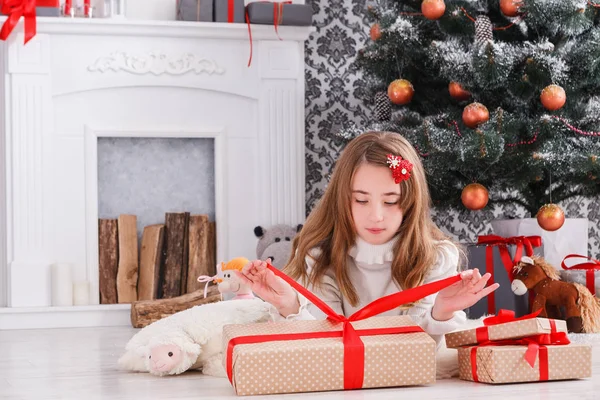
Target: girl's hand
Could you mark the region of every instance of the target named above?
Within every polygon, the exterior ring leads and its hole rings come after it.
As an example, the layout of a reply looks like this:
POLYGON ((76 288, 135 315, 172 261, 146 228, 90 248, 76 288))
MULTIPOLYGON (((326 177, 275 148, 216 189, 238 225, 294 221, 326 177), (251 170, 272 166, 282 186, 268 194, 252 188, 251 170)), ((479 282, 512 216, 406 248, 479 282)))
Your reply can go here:
POLYGON ((477 268, 471 270, 463 271, 460 275, 462 280, 440 291, 437 295, 432 311, 433 318, 440 321, 450 320, 455 312, 462 310, 472 306, 482 298, 494 291, 499 287, 498 283, 485 287, 492 274, 487 273, 482 276, 477 268))
POLYGON ((300 307, 297 295, 295 291, 290 285, 267 268, 267 262, 259 260, 255 260, 244 266, 241 272, 235 271, 236 274, 243 283, 249 286, 256 295, 276 308, 282 316, 287 317, 288 315, 297 313, 300 307))

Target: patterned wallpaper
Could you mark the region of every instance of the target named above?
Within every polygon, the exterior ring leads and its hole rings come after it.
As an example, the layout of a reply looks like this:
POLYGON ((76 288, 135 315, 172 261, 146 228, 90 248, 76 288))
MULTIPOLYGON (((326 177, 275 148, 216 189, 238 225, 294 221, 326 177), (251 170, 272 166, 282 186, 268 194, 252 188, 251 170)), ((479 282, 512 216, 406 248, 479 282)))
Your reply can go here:
MULTIPOLYGON (((370 22, 365 11, 370 1, 362 0, 307 0, 313 7, 313 24, 317 30, 308 41, 306 47, 306 178, 307 214, 321 197, 336 159, 345 143, 333 133, 352 122, 361 127, 371 116, 371 106, 362 76, 353 63, 358 51, 369 38, 370 22)), ((525 210, 517 205, 489 207, 479 212, 434 210, 434 218, 439 227, 462 242, 474 242, 478 235, 491 233, 489 221, 498 218, 515 218, 528 217, 525 210)), ((561 203, 567 218, 589 218, 589 235, 588 254, 595 258, 600 258, 600 204, 594 199, 577 198, 561 203)))

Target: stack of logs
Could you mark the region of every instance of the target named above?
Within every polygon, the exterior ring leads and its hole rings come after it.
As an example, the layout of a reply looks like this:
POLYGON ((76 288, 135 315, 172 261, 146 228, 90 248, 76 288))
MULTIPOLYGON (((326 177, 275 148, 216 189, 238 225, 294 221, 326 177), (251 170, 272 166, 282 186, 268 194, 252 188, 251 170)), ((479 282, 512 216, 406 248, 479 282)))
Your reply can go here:
POLYGON ((213 286, 205 299, 203 294, 204 284, 197 282, 198 275, 215 275, 216 265, 216 248, 215 223, 210 221, 207 215, 191 215, 187 212, 165 214, 165 223, 147 226, 143 230, 140 252, 138 252, 137 217, 133 215, 121 215, 116 219, 99 219, 99 280, 101 304, 132 303, 131 318, 133 327, 142 327, 171 314, 181 311, 196 305, 220 300, 220 296, 213 286))

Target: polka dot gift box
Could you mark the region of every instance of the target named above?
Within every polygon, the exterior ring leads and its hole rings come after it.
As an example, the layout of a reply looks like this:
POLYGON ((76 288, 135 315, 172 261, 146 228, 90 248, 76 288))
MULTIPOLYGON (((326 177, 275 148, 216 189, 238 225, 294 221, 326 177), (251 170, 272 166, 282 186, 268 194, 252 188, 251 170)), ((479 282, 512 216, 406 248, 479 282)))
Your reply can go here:
POLYGON ((242 325, 226 325, 223 330, 223 363, 229 380, 238 395, 255 395, 339 390, 433 384, 436 373, 435 360, 436 342, 408 316, 377 316, 382 313, 404 304, 417 301, 459 281, 458 275, 383 297, 374 301, 348 317, 337 314, 325 303, 282 272, 269 265, 268 268, 291 285, 328 316, 326 320, 272 322, 242 325))

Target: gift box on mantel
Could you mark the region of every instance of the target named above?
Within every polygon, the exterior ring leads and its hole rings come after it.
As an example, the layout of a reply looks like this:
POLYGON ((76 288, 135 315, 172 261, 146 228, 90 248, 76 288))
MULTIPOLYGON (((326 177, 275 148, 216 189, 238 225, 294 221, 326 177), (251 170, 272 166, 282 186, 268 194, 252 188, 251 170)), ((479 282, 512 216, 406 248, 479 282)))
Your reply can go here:
POLYGON ((177 0, 177 19, 183 21, 210 22, 214 20, 213 11, 213 0, 177 0))
POLYGON ((312 6, 304 4, 293 4, 287 1, 281 2, 258 1, 247 5, 248 19, 250 23, 259 24, 290 26, 310 26, 312 23, 312 6))
POLYGON ((348 318, 337 314, 322 301, 276 268, 268 266, 274 273, 284 279, 316 306, 328 315, 327 320, 291 321, 225 326, 223 330, 223 363, 232 386, 238 395, 255 395, 401 386, 430 384, 435 382, 435 341, 407 316, 395 316, 385 317, 377 315, 407 303, 416 301, 460 281, 460 276, 456 276, 384 297, 369 304, 348 318))
POLYGON ((488 282, 488 286, 494 283, 499 283, 499 288, 465 311, 470 319, 475 319, 485 315, 492 315, 502 308, 514 311, 518 317, 530 313, 530 306, 529 295, 518 296, 513 293, 511 287, 514 265, 519 262, 522 256, 531 256, 535 253, 543 253, 543 247, 541 237, 537 236, 502 237, 494 235, 478 236, 478 243, 467 245, 469 268, 478 268, 482 275, 487 272, 493 274, 488 282))
POLYGON ((497 316, 489 317, 484 320, 484 327, 446 334, 447 348, 458 348, 459 378, 465 380, 495 384, 588 378, 592 376, 592 349, 590 345, 571 344, 567 336, 567 330, 565 321, 537 318, 539 311, 516 319, 512 311, 502 310, 497 316))
POLYGON ((583 255, 572 254, 565 257, 561 264, 562 268, 560 273, 561 279, 567 282, 581 284, 587 287, 593 295, 600 298, 600 261, 594 259, 583 255), (586 262, 568 266, 566 262, 569 259, 576 259, 576 258, 588 260, 586 262))
POLYGON ((214 0, 214 18, 215 22, 240 23, 245 23, 245 0, 214 0))

